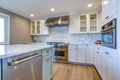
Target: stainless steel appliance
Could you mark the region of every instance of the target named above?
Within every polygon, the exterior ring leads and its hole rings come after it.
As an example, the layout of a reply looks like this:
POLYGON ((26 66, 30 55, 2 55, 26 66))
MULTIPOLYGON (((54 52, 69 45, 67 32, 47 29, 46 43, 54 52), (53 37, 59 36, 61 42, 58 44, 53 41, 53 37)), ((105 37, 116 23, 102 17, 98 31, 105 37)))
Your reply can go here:
POLYGON ((51 43, 54 47, 54 51, 53 49, 54 58, 53 56, 54 59, 53 60, 54 62, 58 62, 67 63, 68 61, 68 44, 65 42, 49 42, 50 45, 51 43))
POLYGON ((41 53, 39 52, 36 53, 35 51, 35 53, 20 55, 8 58, 3 59, 2 64, 3 62, 3 67, 2 65, 3 71, 3 79, 1 80, 42 80, 42 65, 40 64, 42 64, 41 60, 42 62, 41 53))
POLYGON ((107 47, 114 48, 115 50, 116 46, 116 19, 114 19, 102 27, 102 45, 107 47))

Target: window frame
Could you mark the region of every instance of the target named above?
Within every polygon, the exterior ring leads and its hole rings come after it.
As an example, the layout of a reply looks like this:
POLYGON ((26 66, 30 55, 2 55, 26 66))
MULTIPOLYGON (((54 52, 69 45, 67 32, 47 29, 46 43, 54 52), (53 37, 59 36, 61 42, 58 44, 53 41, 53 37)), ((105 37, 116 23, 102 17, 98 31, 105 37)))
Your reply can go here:
POLYGON ((8 19, 8 31, 7 29, 8 33, 7 35, 8 39, 7 42, 0 42, 0 44, 10 44, 10 15, 0 12, 0 15, 6 16, 8 19))

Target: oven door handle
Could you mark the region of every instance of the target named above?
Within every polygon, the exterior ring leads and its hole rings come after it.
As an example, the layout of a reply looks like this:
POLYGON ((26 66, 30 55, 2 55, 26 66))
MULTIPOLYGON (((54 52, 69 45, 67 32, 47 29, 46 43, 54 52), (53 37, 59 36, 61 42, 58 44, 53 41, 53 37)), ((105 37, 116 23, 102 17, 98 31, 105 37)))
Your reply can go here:
POLYGON ((42 55, 40 54, 36 54, 38 53, 34 54, 26 58, 24 58, 19 60, 13 61, 15 60, 8 61, 8 66, 14 66, 24 62, 37 57, 42 55))

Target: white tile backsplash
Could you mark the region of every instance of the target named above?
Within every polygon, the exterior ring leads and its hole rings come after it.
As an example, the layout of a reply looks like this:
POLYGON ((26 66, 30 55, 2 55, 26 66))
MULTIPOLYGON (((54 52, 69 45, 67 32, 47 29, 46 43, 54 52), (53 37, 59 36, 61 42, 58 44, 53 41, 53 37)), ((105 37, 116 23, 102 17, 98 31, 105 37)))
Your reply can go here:
POLYGON ((60 27, 51 27, 51 35, 43 36, 35 36, 36 40, 39 42, 50 42, 48 41, 52 42, 50 41, 55 42, 69 42, 74 43, 75 42, 83 44, 93 44, 96 40, 100 40, 101 39, 101 35, 99 34, 70 34, 69 31, 69 27, 67 26, 64 26, 60 27))

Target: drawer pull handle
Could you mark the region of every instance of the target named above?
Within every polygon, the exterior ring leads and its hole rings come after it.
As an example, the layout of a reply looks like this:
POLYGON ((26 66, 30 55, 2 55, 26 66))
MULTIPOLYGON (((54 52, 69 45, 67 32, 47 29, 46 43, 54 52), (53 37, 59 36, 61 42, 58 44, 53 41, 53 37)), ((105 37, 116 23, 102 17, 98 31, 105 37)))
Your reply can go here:
POLYGON ((95 52, 98 54, 99 54, 99 52, 95 52))

